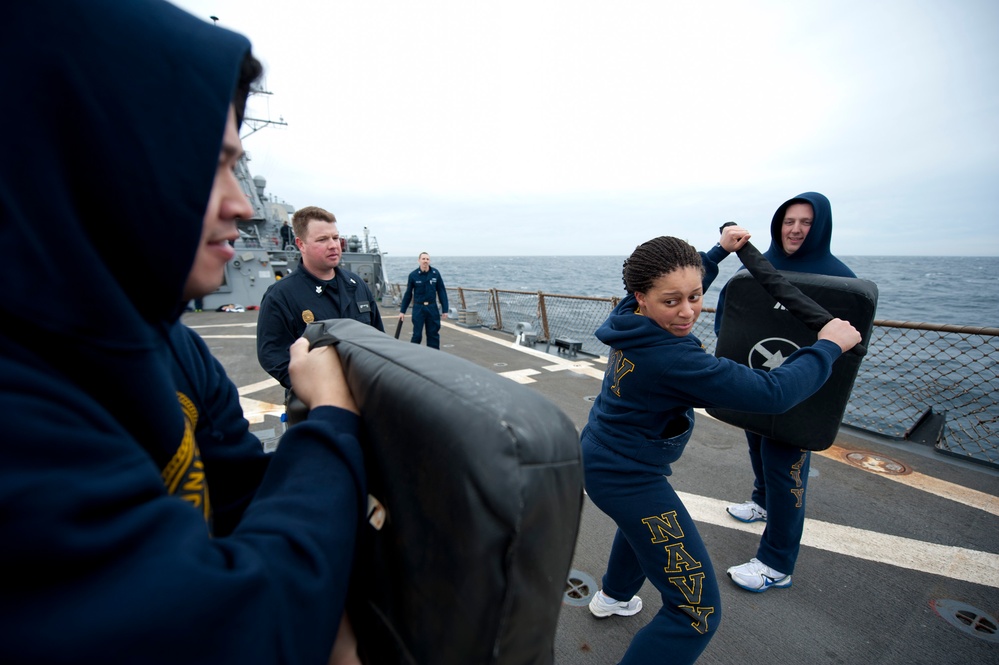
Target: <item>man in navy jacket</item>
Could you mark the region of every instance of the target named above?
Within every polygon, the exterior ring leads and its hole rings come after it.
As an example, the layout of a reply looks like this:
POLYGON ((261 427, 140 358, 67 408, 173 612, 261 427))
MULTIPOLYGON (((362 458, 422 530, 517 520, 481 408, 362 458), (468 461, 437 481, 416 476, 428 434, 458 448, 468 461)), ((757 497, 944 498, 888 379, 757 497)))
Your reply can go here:
POLYGON ((413 330, 411 343, 421 344, 424 327, 426 330, 428 347, 440 349, 439 333, 441 325, 442 309, 445 320, 449 309, 447 294, 443 279, 439 271, 430 265, 430 255, 423 251, 418 257, 419 267, 410 273, 400 309, 400 321, 404 320, 406 311, 411 301, 413 302, 413 330), (440 298, 441 310, 437 310, 437 299, 440 298))

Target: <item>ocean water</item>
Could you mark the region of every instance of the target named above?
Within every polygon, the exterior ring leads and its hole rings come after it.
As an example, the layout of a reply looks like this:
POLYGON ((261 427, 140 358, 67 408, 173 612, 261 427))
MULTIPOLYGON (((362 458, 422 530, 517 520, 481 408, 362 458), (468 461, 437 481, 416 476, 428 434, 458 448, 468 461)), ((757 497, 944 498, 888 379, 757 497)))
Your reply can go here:
MULTIPOLYGON (((876 319, 988 327, 999 327, 999 257, 841 256, 842 260, 860 277, 877 283, 879 294, 876 319)), ((621 275, 624 256, 441 257, 434 257, 432 265, 440 271, 448 287, 491 288, 559 294, 609 297, 625 295, 621 275)), ((408 273, 417 267, 415 259, 396 256, 385 256, 385 265, 389 282, 405 283, 408 273)), ((706 295, 704 304, 714 308, 721 285, 742 265, 733 254, 721 263, 719 276, 706 295)))

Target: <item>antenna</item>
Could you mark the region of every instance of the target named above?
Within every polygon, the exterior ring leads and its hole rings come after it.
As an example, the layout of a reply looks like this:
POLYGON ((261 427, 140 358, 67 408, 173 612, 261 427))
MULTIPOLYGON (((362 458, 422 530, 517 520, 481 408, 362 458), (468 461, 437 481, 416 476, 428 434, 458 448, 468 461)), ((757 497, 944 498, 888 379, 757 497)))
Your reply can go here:
POLYGON ((251 131, 241 136, 241 140, 246 138, 268 125, 282 125, 287 126, 288 123, 283 120, 283 116, 280 116, 278 120, 261 119, 248 117, 244 117, 243 122, 244 127, 250 127, 251 131))
MULTIPOLYGON (((246 138, 268 125, 287 125, 282 116, 277 120, 264 119, 245 116, 243 119, 243 127, 251 127, 251 131, 241 136, 241 140, 246 138)), ((273 93, 265 89, 259 84, 252 84, 250 90, 250 95, 264 95, 271 96, 273 93)))
MULTIPOLYGON (((273 120, 248 117, 244 116, 243 121, 243 127, 251 127, 251 131, 241 136, 241 140, 246 138, 268 125, 288 125, 280 115, 278 121, 273 120)), ((250 94, 273 95, 258 84, 251 84, 250 90, 250 94)), ((220 18, 211 14, 210 18, 216 27, 220 18)))

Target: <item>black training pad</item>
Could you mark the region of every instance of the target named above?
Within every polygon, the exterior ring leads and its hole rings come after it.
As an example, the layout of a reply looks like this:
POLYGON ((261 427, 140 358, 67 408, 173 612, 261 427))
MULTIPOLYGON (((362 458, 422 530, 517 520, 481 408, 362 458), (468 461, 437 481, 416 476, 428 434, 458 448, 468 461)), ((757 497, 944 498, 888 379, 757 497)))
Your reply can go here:
MULTIPOLYGON (((747 272, 739 272, 728 282, 720 331, 715 354, 758 369, 773 369, 764 364, 778 352, 786 359, 797 347, 812 345, 818 335, 783 307, 747 272)), ((831 376, 815 394, 783 414, 756 414, 716 408, 706 409, 709 414, 722 421, 795 446, 810 450, 825 450, 835 441, 862 359, 860 355, 846 352, 835 362, 831 376)), ((863 346, 869 346, 877 303, 878 291, 876 284, 868 280, 782 271, 785 278, 835 317, 847 320, 861 333, 863 346)))
POLYGON ((361 412, 369 492, 386 507, 388 518, 380 532, 365 522, 360 539, 349 611, 366 663, 474 665, 480 663, 518 665, 552 663, 556 627, 580 520, 583 498, 583 478, 578 435, 570 418, 539 393, 448 353, 401 341, 357 321, 332 319, 309 324, 304 335, 314 346, 335 343, 351 390, 361 412))

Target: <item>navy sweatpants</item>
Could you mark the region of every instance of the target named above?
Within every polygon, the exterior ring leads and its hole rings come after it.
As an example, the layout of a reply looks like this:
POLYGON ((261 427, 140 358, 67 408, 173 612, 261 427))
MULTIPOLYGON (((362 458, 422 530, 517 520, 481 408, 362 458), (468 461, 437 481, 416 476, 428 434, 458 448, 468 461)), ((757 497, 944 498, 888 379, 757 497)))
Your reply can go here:
POLYGON ((617 600, 630 600, 648 579, 662 595, 662 609, 635 636, 621 661, 622 665, 642 665, 667 661, 678 665, 694 663, 710 641, 721 620, 721 600, 717 579, 707 551, 691 517, 659 467, 638 463, 606 448, 584 431, 581 441, 586 492, 595 505, 613 519, 618 526, 602 585, 604 593, 617 600))
POLYGON ((441 326, 441 318, 440 313, 435 303, 430 305, 423 305, 418 303, 414 305, 412 315, 413 331, 411 339, 411 343, 420 344, 422 341, 423 328, 426 327, 427 347, 440 349, 440 338, 439 333, 441 326))
POLYGON ((761 562, 785 574, 793 574, 799 550, 805 519, 806 490, 810 464, 810 451, 782 443, 747 431, 750 461, 755 475, 752 500, 767 510, 767 521, 756 556, 761 562))

